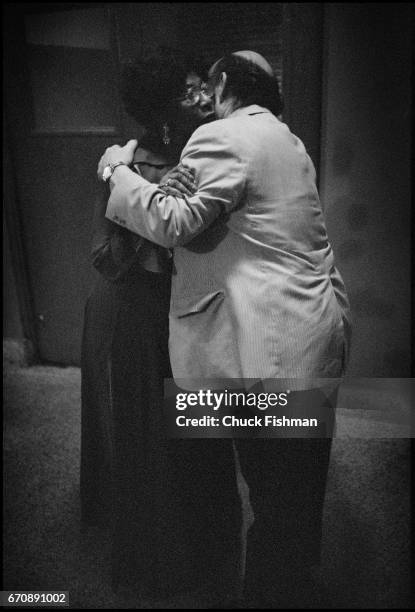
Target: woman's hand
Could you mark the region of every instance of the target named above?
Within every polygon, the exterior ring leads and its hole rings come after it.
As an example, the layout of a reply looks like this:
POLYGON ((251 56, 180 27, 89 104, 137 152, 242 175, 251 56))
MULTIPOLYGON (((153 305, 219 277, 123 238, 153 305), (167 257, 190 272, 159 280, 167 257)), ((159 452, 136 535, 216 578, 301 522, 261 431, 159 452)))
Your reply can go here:
POLYGON ((171 195, 181 197, 184 195, 191 196, 198 190, 194 181, 194 171, 180 164, 179 164, 162 177, 159 187, 168 195, 171 195))

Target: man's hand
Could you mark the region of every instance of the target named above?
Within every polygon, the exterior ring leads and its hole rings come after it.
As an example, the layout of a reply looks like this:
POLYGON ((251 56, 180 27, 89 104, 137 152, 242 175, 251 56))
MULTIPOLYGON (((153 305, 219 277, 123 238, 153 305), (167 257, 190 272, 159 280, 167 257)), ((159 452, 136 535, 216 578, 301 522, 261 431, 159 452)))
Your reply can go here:
POLYGON ((162 177, 159 186, 167 195, 171 195, 181 197, 185 195, 191 196, 198 190, 194 181, 194 170, 186 167, 181 164, 179 164, 162 177))
POLYGON ((121 147, 118 145, 114 145, 106 149, 104 154, 99 161, 97 173, 100 180, 103 180, 103 174, 104 168, 110 164, 114 164, 118 162, 122 162, 128 166, 132 163, 135 150, 138 144, 138 140, 129 140, 125 146, 121 147))

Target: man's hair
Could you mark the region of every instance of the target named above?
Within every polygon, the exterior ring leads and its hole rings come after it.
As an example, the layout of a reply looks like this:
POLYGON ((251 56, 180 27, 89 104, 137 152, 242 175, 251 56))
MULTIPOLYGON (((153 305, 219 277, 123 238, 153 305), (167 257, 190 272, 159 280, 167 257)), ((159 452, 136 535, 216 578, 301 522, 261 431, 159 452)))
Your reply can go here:
POLYGON ((231 96, 236 98, 241 106, 247 106, 253 104, 265 107, 277 116, 283 111, 283 105, 278 82, 276 77, 270 75, 257 65, 243 57, 235 55, 229 54, 220 59, 214 67, 213 72, 211 76, 216 85, 218 83, 220 75, 224 71, 227 75, 227 80, 223 93, 223 97, 226 98, 231 96))
POLYGON ((138 124, 151 129, 169 120, 170 113, 174 113, 174 105, 172 101, 184 93, 186 76, 193 71, 204 79, 208 68, 202 59, 188 57, 177 50, 166 47, 161 47, 150 56, 137 58, 125 64, 122 71, 120 82, 120 91, 126 112, 136 120, 138 124))

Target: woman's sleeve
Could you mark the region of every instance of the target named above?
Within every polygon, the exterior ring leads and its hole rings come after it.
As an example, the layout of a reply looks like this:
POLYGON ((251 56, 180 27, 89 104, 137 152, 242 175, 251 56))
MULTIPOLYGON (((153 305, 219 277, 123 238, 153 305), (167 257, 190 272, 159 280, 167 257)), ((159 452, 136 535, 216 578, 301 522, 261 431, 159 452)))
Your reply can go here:
POLYGON ((123 228, 122 228, 105 218, 105 212, 109 196, 109 189, 107 183, 102 183, 100 191, 97 197, 94 209, 92 243, 91 250, 92 262, 97 271, 110 281, 115 282, 121 279, 126 273, 137 258, 137 252, 141 245, 143 239, 123 228))

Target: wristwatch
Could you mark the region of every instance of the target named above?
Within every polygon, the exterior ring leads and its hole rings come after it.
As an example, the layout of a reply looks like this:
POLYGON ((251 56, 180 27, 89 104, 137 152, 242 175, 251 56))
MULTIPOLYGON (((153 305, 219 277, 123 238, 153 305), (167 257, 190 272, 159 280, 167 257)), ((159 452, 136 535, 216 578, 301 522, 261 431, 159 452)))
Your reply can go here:
POLYGON ((113 173, 116 167, 122 165, 128 165, 123 162, 124 161, 120 161, 118 162, 114 162, 116 163, 106 165, 103 171, 102 178, 102 180, 106 182, 109 180, 113 173))

